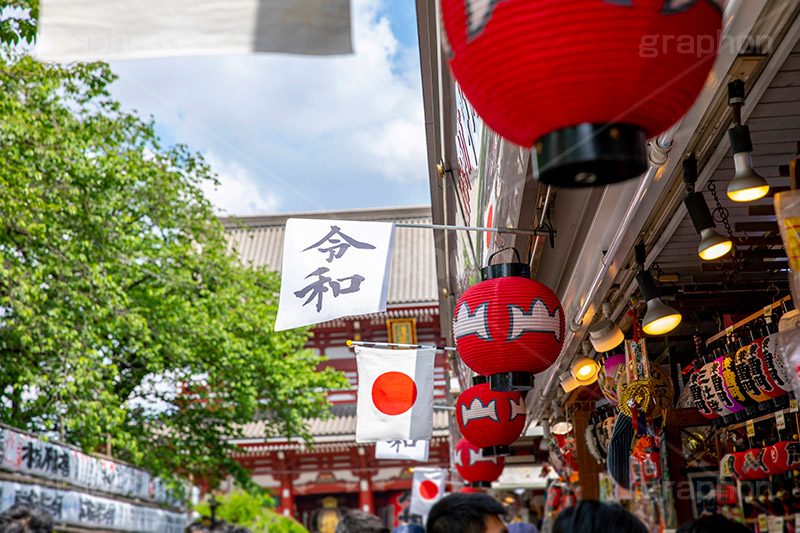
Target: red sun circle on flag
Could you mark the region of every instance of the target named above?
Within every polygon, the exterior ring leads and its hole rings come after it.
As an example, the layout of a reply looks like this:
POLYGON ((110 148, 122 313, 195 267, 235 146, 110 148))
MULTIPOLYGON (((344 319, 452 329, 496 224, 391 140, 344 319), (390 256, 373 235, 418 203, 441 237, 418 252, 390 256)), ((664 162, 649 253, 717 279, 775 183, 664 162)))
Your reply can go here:
POLYGON ((391 371, 384 373, 377 377, 374 382, 372 389, 372 399, 375 406, 378 410, 387 415, 397 415, 407 412, 414 404, 417 397, 417 389, 413 379, 404 373, 391 371))
POLYGON ((439 494, 439 489, 436 483, 429 480, 425 480, 420 483, 419 488, 419 492, 421 497, 426 500, 431 500, 436 498, 439 494))

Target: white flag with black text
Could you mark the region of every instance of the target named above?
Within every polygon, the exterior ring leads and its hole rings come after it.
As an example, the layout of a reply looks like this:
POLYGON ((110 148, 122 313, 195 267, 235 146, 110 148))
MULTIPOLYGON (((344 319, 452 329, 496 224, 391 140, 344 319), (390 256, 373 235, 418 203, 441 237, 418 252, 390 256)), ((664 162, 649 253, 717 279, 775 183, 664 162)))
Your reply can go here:
POLYGON ((426 440, 398 440, 396 441, 382 441, 376 443, 375 454, 375 459, 398 460, 410 460, 420 462, 427 462, 429 457, 429 446, 430 442, 426 440))
POLYGON ((350 0, 41 0, 35 56, 40 60, 68 62, 79 61, 105 61, 136 58, 265 52, 323 55, 351 53, 350 0))
POLYGON ((279 306, 274 331, 280 331, 320 323, 345 316, 369 314, 385 311, 394 227, 394 223, 289 218, 286 224, 283 252, 283 263, 279 306))
POLYGON ((429 440, 432 436, 433 412, 433 382, 435 351, 431 349, 414 349, 402 350, 367 348, 355 346, 358 375, 358 387, 356 433, 356 442, 370 442, 416 440, 429 440))

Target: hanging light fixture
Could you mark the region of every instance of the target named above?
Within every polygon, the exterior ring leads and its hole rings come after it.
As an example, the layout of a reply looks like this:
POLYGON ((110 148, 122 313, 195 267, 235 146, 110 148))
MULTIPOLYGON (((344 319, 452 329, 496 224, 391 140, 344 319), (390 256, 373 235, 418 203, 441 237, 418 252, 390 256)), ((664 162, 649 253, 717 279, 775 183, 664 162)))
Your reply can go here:
POLYGON ((604 302, 601 307, 603 316, 601 320, 592 325, 589 329, 589 337, 592 345, 597 353, 603 353, 612 350, 621 344, 624 340, 624 335, 620 328, 609 319, 611 312, 611 304, 608 302, 604 302))
POLYGON ((732 109, 734 123, 728 132, 734 159, 735 174, 727 189, 727 194, 730 199, 737 202, 747 202, 756 200, 765 196, 769 191, 769 185, 766 180, 755 171, 752 165, 751 153, 753 148, 748 126, 741 125, 741 108, 745 102, 744 83, 740 80, 736 80, 728 84, 729 104, 732 109))
POLYGON ((550 425, 550 431, 552 435, 559 436, 565 436, 573 430, 573 424, 567 420, 557 400, 553 400, 553 416, 554 418, 550 425))
POLYGON ((541 420, 541 422, 543 433, 539 446, 540 451, 545 451, 549 450, 551 437, 550 423, 548 419, 541 420))
POLYGON ((656 0, 617 1, 605 0, 549 0, 521 2, 502 2, 495 0, 441 0, 441 10, 447 56, 454 76, 466 97, 489 128, 510 141, 526 148, 536 146, 536 175, 541 182, 562 187, 600 186, 640 176, 647 168, 646 142, 676 123, 692 106, 714 63, 721 32, 722 14, 719 0, 687 2, 656 0), (714 43, 697 49, 698 54, 686 54, 674 40, 669 44, 666 36, 682 35, 694 42, 714 43))
POLYGON ((663 303, 651 274, 643 267, 646 259, 644 244, 638 244, 635 249, 637 267, 640 271, 636 276, 637 283, 647 304, 647 310, 642 323, 642 328, 647 335, 663 335, 675 329, 682 320, 681 314, 671 307, 663 303))
POLYGON ((719 258, 730 252, 733 246, 731 239, 724 237, 715 230, 715 223, 702 193, 694 190, 697 179, 697 162, 693 153, 683 161, 684 174, 683 179, 687 189, 687 194, 684 200, 684 204, 696 230, 701 236, 701 241, 698 247, 698 254, 704 260, 711 260, 719 258))

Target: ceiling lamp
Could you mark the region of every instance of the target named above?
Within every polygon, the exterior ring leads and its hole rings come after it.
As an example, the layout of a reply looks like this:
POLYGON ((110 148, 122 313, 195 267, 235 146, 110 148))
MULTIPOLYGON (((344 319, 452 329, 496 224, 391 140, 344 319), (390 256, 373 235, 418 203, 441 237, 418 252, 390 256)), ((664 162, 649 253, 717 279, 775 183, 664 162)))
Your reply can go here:
POLYGON ((609 319, 611 312, 611 306, 609 302, 604 302, 601 307, 603 316, 601 320, 592 325, 589 329, 589 337, 592 345, 597 353, 603 353, 612 350, 621 344, 624 340, 624 335, 620 328, 613 322, 609 319))
POLYGON ((442 20, 446 35, 445 49, 454 76, 466 97, 489 128, 515 144, 529 148, 536 145, 537 178, 544 183, 565 187, 598 186, 639 177, 647 168, 646 142, 675 124, 692 106, 714 63, 721 32, 722 14, 719 1, 669 2, 662 0, 570 0, 552 0, 505 2, 494 0, 441 0, 442 20), (676 40, 667 39, 676 35, 712 46, 695 47, 697 53, 687 54, 676 40))
POLYGON ((752 165, 751 153, 753 149, 748 126, 741 125, 741 108, 745 102, 744 89, 744 83, 740 80, 736 80, 728 84, 729 103, 733 113, 733 125, 728 132, 734 158, 735 174, 727 189, 727 194, 730 199, 737 202, 748 202, 764 197, 769 191, 769 186, 766 180, 755 171, 752 165))
POLYGON ((698 247, 698 254, 704 260, 711 260, 719 258, 730 252, 733 246, 732 240, 723 236, 716 231, 714 220, 702 193, 694 190, 697 179, 697 162, 693 153, 683 162, 684 174, 683 179, 687 189, 687 194, 683 201, 696 230, 701 236, 701 241, 698 247))
POLYGON ((546 451, 549 450, 551 437, 550 424, 548 418, 541 421, 543 434, 538 448, 542 451, 546 451))
POLYGON ((487 376, 492 390, 527 390, 533 387, 534 374, 546 370, 560 354, 564 338, 565 319, 560 301, 550 288, 530 279, 530 269, 526 263, 516 262, 488 266, 481 271, 484 281, 470 287, 458 301, 453 322, 453 330, 459 355, 464 363, 476 373, 487 376))
POLYGON ((582 385, 589 384, 595 381, 598 373, 599 367, 598 363, 593 359, 587 357, 583 357, 573 362, 571 369, 571 373, 574 378, 579 381, 582 385))
POLYGON ((644 244, 640 244, 635 247, 637 267, 640 271, 636 276, 637 283, 647 304, 647 310, 642 322, 642 328, 647 335, 663 335, 675 329, 682 320, 681 314, 671 307, 663 303, 659 296, 658 290, 650 273, 644 269, 645 255, 644 244))
POLYGON ((553 400, 553 414, 554 418, 550 425, 550 431, 552 435, 559 436, 565 436, 573 430, 573 424, 565 418, 562 410, 559 405, 557 400, 553 400))

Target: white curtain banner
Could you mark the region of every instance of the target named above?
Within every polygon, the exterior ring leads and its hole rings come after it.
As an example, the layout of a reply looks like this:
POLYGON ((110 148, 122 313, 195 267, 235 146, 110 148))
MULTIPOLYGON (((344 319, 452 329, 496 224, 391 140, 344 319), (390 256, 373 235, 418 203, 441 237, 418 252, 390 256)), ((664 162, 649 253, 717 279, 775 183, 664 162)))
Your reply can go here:
POLYGON ((42 61, 106 61, 139 58, 198 55, 238 54, 254 52, 271 52, 318 55, 346 54, 352 52, 350 0, 41 0, 39 24, 35 56, 42 61))
POLYGON ((432 436, 433 412, 433 382, 435 349, 398 350, 360 347, 355 346, 358 374, 358 387, 356 433, 356 442, 371 442, 407 440, 430 440, 432 436))
POLYGON ((346 316, 385 312, 394 228, 394 223, 309 219, 288 219, 284 237, 282 274, 279 307, 275 325, 275 332, 324 322, 346 316))
POLYGON ((408 460, 420 462, 427 462, 429 457, 429 446, 430 442, 425 440, 398 440, 396 441, 382 441, 376 443, 375 454, 375 459, 396 460, 408 460))

